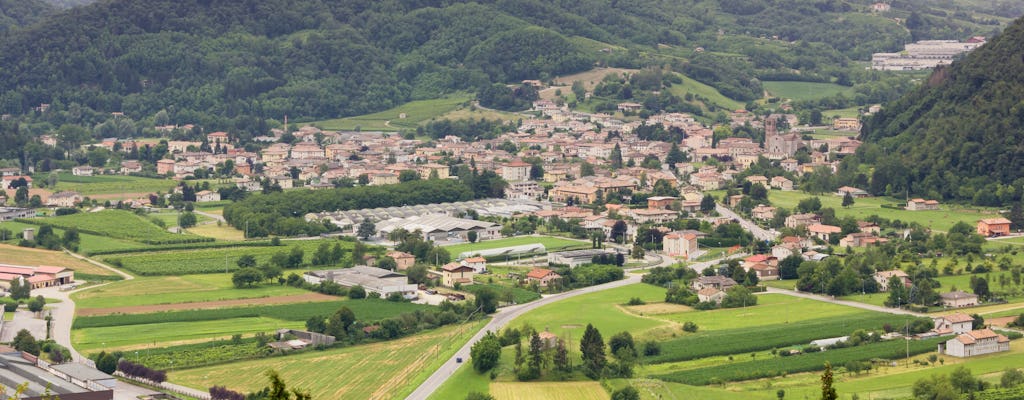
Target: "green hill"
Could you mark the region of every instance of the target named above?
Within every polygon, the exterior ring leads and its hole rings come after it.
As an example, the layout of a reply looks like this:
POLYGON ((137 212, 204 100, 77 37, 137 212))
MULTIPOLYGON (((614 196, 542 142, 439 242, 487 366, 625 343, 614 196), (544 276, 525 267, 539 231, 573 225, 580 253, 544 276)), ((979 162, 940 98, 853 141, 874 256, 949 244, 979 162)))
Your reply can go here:
POLYGON ((137 121, 166 109, 172 123, 198 123, 207 128, 266 132, 268 119, 316 120, 374 113, 416 100, 432 99, 459 92, 476 92, 490 84, 551 77, 590 69, 595 65, 627 68, 666 67, 712 86, 731 99, 745 102, 762 97, 761 80, 850 81, 851 59, 865 60, 873 51, 895 51, 913 34, 932 34, 958 38, 999 29, 1000 19, 975 13, 945 15, 919 3, 908 3, 885 16, 867 12, 870 0, 705 0, 609 2, 604 0, 481 0, 477 2, 429 0, 238 0, 108 0, 69 9, 24 29, 14 30, 0 41, 0 114, 26 115, 43 102, 51 105, 49 113, 35 118, 56 126, 66 123, 93 126, 110 118, 110 112, 120 112, 137 121), (916 14, 910 33, 894 20, 916 14))
POLYGON ((0 33, 13 29, 32 24, 42 20, 46 16, 54 13, 58 10, 54 6, 47 2, 42 0, 0 0, 0 33))
POLYGON ((970 199, 981 205, 996 205, 1020 199, 1024 179, 1024 93, 1024 18, 1013 23, 999 36, 950 67, 937 69, 922 86, 868 120, 863 130, 866 140, 877 143, 874 153, 887 153, 885 157, 866 154, 866 158, 878 158, 871 184, 873 192, 905 193, 928 195, 935 197, 970 199))

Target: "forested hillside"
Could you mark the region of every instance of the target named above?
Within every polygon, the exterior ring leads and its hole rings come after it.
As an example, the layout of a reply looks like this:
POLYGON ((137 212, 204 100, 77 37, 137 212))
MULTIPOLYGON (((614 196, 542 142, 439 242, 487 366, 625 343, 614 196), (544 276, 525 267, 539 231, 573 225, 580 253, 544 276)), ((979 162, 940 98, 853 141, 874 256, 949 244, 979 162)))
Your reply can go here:
POLYGON ((55 7, 46 1, 40 0, 0 0, 0 32, 3 32, 20 27, 30 25, 39 21, 44 17, 57 11, 55 7))
POLYGON ((895 51, 914 35, 956 39, 999 29, 999 21, 971 13, 955 17, 910 1, 883 15, 868 11, 870 0, 639 0, 626 2, 601 0, 484 0, 477 2, 427 0, 107 0, 71 9, 35 25, 8 33, 0 42, 0 113, 24 115, 43 102, 51 105, 45 120, 54 126, 67 123, 95 126, 117 111, 137 120, 166 109, 171 123, 198 123, 208 128, 265 132, 267 119, 318 119, 376 112, 415 99, 433 98, 455 91, 476 92, 491 84, 549 77, 588 69, 596 64, 624 67, 666 66, 711 85, 736 100, 747 101, 762 97, 761 79, 850 82, 875 78, 856 72, 850 60, 866 60, 873 51, 895 51))
POLYGON ((873 154, 866 155, 866 161, 877 164, 871 181, 874 191, 900 195, 906 192, 937 198, 971 199, 982 205, 1000 205, 1020 198, 1024 180, 1024 18, 1010 25, 1001 35, 950 67, 936 70, 923 86, 890 105, 867 122, 863 131, 866 140, 878 143, 873 154))

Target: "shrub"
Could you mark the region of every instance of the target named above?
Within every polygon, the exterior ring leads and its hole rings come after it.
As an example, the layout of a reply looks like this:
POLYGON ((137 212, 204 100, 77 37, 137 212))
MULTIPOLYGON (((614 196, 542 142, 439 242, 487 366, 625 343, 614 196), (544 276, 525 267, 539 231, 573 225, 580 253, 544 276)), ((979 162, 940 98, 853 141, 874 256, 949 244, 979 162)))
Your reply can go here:
POLYGON ((139 364, 126 360, 121 360, 117 365, 117 369, 126 375, 147 380, 158 383, 162 383, 166 381, 166 372, 164 371, 151 369, 141 364, 139 364))
POLYGON ((357 285, 350 288, 348 295, 350 299, 362 299, 367 297, 367 294, 364 288, 359 285, 357 285))
POLYGON ((633 306, 643 305, 647 303, 638 297, 632 297, 627 303, 627 305, 632 306, 633 306))
POLYGON ((214 386, 209 389, 209 393, 212 400, 245 400, 245 395, 241 393, 229 390, 227 388, 220 386, 214 386))
POLYGON ((682 328, 684 331, 693 333, 698 331, 698 325, 693 322, 689 321, 688 321, 683 324, 683 328, 682 328))

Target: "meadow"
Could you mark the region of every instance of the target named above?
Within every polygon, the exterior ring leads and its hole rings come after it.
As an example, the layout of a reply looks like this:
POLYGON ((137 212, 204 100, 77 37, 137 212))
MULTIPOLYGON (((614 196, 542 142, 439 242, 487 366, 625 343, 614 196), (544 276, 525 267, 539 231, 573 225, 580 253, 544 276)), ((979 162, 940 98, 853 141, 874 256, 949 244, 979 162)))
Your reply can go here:
POLYGON ((464 94, 455 94, 445 98, 413 101, 384 111, 366 115, 312 122, 311 124, 326 130, 350 130, 377 131, 396 131, 402 129, 415 129, 419 124, 447 113, 456 109, 461 105, 471 100, 471 96, 464 94), (400 119, 402 113, 406 113, 406 118, 400 119))
POLYGON ((139 350, 150 346, 157 347, 214 339, 225 339, 237 334, 251 334, 259 332, 272 332, 281 328, 304 329, 304 321, 286 321, 273 318, 259 317, 247 317, 208 321, 173 322, 71 330, 71 337, 76 349, 81 352, 104 350, 139 350))
POLYGON ((547 236, 520 236, 507 238, 483 241, 475 243, 467 243, 448 246, 444 247, 454 259, 463 253, 515 246, 539 244, 544 245, 547 251, 557 251, 563 249, 584 246, 590 248, 589 242, 563 238, 547 236))
POLYGON ((296 245, 304 251, 304 261, 309 263, 320 244, 327 243, 332 246, 338 242, 347 253, 355 245, 351 242, 335 240, 301 240, 283 242, 281 246, 246 246, 215 248, 205 248, 169 251, 153 251, 147 252, 103 255, 99 257, 103 261, 117 265, 136 274, 147 276, 233 272, 238 269, 237 260, 244 255, 251 255, 255 257, 257 265, 269 262, 273 255, 280 252, 289 253, 296 245), (187 258, 187 263, 180 262, 187 258))
POLYGON ((310 391, 313 399, 372 398, 381 399, 404 398, 431 374, 439 365, 445 361, 483 325, 484 320, 467 324, 448 326, 400 339, 363 345, 303 353, 291 356, 245 361, 231 364, 231 368, 216 366, 174 371, 169 374, 169 381, 204 390, 213 385, 225 385, 230 389, 242 392, 253 392, 267 385, 263 375, 269 369, 277 370, 289 386, 310 391), (310 365, 315 365, 320 373, 310 374, 310 365))
MULTIPOLYGON (((88 254, 99 251, 114 251, 148 246, 143 243, 80 232, 79 235, 80 240, 79 249, 80 253, 88 254)), ((0 228, 11 230, 12 232, 19 233, 25 229, 30 228, 38 232, 40 226, 19 222, 10 221, 0 223, 0 228)), ((58 228, 54 228, 55 233, 62 236, 65 230, 58 228)), ((17 239, 8 238, 7 244, 17 244, 17 239)))
POLYGON ((600 383, 595 381, 585 381, 581 382, 495 382, 490 385, 490 392, 495 400, 529 400, 538 399, 561 400, 603 400, 610 399, 610 395, 606 392, 600 383))
POLYGON ((626 303, 632 298, 637 297, 648 303, 664 301, 665 292, 664 288, 646 284, 636 284, 589 294, 582 295, 540 307, 515 319, 508 324, 509 327, 519 327, 527 324, 538 330, 547 330, 574 343, 580 339, 587 324, 593 324, 606 338, 621 331, 628 331, 637 336, 650 329, 669 324, 669 322, 635 315, 621 311, 617 307, 626 303))
POLYGON ((687 321, 696 323, 702 330, 710 330, 733 329, 782 323, 792 323, 821 318, 847 316, 865 312, 856 308, 778 294, 763 294, 757 296, 758 304, 751 307, 722 309, 703 311, 693 311, 674 314, 660 315, 656 317, 682 323, 687 321))
POLYGON ((905 202, 905 200, 883 197, 856 198, 853 206, 846 208, 842 207, 842 197, 829 193, 814 195, 799 191, 788 191, 770 190, 768 198, 773 206, 789 209, 795 208, 800 200, 816 196, 820 199, 823 207, 830 207, 834 209, 837 217, 851 216, 862 220, 868 216, 875 215, 892 220, 900 220, 907 223, 914 222, 937 231, 945 232, 958 222, 965 222, 973 227, 979 219, 999 217, 995 210, 976 208, 970 208, 942 203, 940 210, 916 211, 909 211, 901 209, 881 208, 882 204, 896 205, 905 202))
POLYGON ((697 96, 701 96, 713 104, 729 111, 739 110, 744 108, 745 104, 742 102, 734 100, 722 94, 713 87, 683 75, 680 75, 683 81, 683 84, 675 84, 667 90, 674 95, 684 97, 686 93, 691 93, 697 96))
POLYGON ((310 292, 305 290, 284 285, 263 285, 252 288, 238 289, 232 285, 230 274, 203 274, 201 275, 191 275, 156 277, 144 277, 112 283, 104 286, 73 293, 72 298, 79 309, 97 309, 164 304, 207 302, 223 300, 248 299, 305 294, 310 292))
POLYGON ((834 96, 838 94, 848 95, 853 93, 853 88, 831 83, 808 82, 794 81, 764 81, 762 83, 766 91, 772 96, 796 101, 813 100, 834 96))
POLYGON ((119 210, 105 210, 93 213, 81 213, 56 217, 26 219, 21 221, 34 224, 45 225, 65 229, 75 228, 80 232, 149 244, 164 244, 212 241, 213 239, 193 235, 172 233, 158 226, 146 218, 129 211, 119 210))

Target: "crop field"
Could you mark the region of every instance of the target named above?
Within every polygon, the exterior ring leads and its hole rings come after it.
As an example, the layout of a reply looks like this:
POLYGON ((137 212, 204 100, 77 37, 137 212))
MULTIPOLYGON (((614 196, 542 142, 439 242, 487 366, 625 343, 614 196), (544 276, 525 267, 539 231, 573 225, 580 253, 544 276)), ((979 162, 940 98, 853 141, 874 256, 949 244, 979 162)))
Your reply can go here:
POLYGON ((201 275, 166 276, 162 277, 145 277, 113 283, 72 294, 72 298, 79 309, 100 309, 161 304, 189 303, 280 296, 300 295, 310 293, 305 290, 288 286, 276 285, 264 285, 252 288, 238 289, 233 287, 230 274, 205 274, 201 275))
MULTIPOLYGON (((992 218, 1000 216, 993 210, 970 208, 942 204, 940 210, 928 211, 910 211, 899 209, 882 208, 881 204, 898 204, 906 201, 897 199, 881 197, 860 198, 855 200, 855 204, 847 209, 841 206, 842 198, 831 193, 816 195, 821 201, 823 207, 832 207, 836 212, 837 217, 852 216, 859 219, 863 219, 871 215, 875 215, 892 220, 898 219, 904 222, 915 222, 938 231, 946 232, 956 223, 962 221, 974 226, 979 219, 992 218)), ((785 191, 771 190, 769 194, 769 199, 774 206, 790 209, 795 208, 800 200, 816 196, 809 193, 797 191, 785 191)))
MULTIPOLYGON (((800 372, 816 371, 824 369, 825 362, 829 362, 836 366, 840 366, 850 361, 863 361, 875 358, 888 359, 900 359, 906 357, 907 343, 903 340, 892 340, 853 347, 791 356, 732 363, 724 365, 687 370, 655 376, 664 380, 693 385, 706 385, 716 381, 738 381, 771 377, 800 372)), ((909 353, 915 355, 932 351, 936 348, 936 344, 949 338, 938 338, 934 339, 918 340, 909 342, 909 353)))
POLYGON ((508 326, 517 327, 527 324, 539 330, 547 329, 561 337, 571 337, 573 341, 578 341, 588 323, 592 324, 606 337, 622 331, 630 331, 634 336, 650 329, 669 324, 665 321, 632 315, 618 308, 619 305, 627 303, 632 297, 638 297, 647 302, 658 302, 664 300, 665 289, 647 284, 635 284, 596 293, 582 295, 540 307, 513 320, 508 326))
POLYGON ((191 368, 265 356, 273 351, 268 347, 259 345, 255 337, 248 337, 236 342, 229 340, 220 340, 156 348, 149 348, 139 351, 126 353, 126 357, 132 361, 139 362, 150 368, 161 370, 168 370, 172 368, 191 368))
POLYGON ((544 245, 547 251, 555 251, 566 248, 570 248, 580 246, 590 247, 589 242, 556 237, 544 236, 521 236, 508 238, 483 241, 475 243, 469 243, 447 246, 444 247, 449 253, 454 258, 465 252, 479 251, 483 250, 514 246, 538 244, 544 245))
POLYGON ((804 82, 796 81, 766 81, 762 84, 771 96, 798 101, 807 100, 814 100, 833 96, 839 94, 848 95, 853 92, 852 88, 831 83, 804 82))
POLYGON ((3 262, 17 265, 34 266, 45 265, 66 267, 72 269, 78 274, 109 276, 113 277, 118 275, 111 271, 72 257, 62 252, 22 247, 4 244, 0 244, 0 259, 3 262))
POLYGON ((124 269, 140 275, 170 275, 231 272, 238 269, 237 260, 244 255, 251 255, 255 257, 258 264, 267 263, 274 254, 281 252, 288 253, 293 247, 297 246, 304 250, 304 261, 309 262, 321 243, 328 243, 332 248, 335 243, 340 243, 343 249, 350 251, 353 246, 351 242, 332 240, 304 240, 300 241, 285 241, 282 246, 247 246, 167 251, 157 251, 142 253, 112 254, 98 257, 109 263, 120 264, 124 269), (183 263, 182 259, 187 259, 188 263, 183 263))
MULTIPOLYGON (((167 192, 179 183, 169 179, 159 179, 142 177, 117 175, 85 176, 75 176, 69 173, 59 173, 57 185, 51 189, 55 191, 69 190, 78 192, 85 196, 101 194, 142 193, 167 192)), ((48 174, 36 174, 35 179, 46 181, 48 174)))
POLYGON ((144 325, 174 322, 211 321, 253 317, 264 317, 287 321, 305 321, 314 316, 329 316, 342 307, 347 307, 352 310, 358 320, 368 322, 376 321, 409 312, 431 308, 431 306, 401 302, 393 302, 377 299, 360 299, 358 300, 343 300, 241 307, 173 311, 139 314, 121 314, 80 317, 76 318, 72 327, 74 329, 83 329, 137 325, 144 325))
POLYGON ((648 362, 658 363, 690 360, 719 355, 742 354, 757 351, 807 344, 814 340, 847 335, 855 329, 880 330, 887 323, 894 326, 902 326, 907 319, 903 316, 863 311, 838 318, 823 318, 812 314, 809 319, 794 323, 778 323, 768 324, 762 323, 741 328, 718 330, 699 331, 694 334, 686 334, 677 338, 661 341, 662 350, 660 355, 648 358, 648 362), (758 340, 749 340, 755 336, 758 340))
POLYGON ((192 235, 171 233, 143 217, 128 211, 118 210, 106 210, 94 213, 82 213, 56 217, 27 219, 33 224, 48 225, 58 228, 76 228, 81 232, 150 244, 164 244, 212 241, 212 239, 192 235))
POLYGON ((259 390, 267 384, 263 374, 270 369, 277 370, 289 386, 309 391, 313 399, 384 399, 403 398, 428 377, 433 370, 450 356, 474 333, 483 325, 483 320, 475 323, 444 327, 401 339, 322 351, 306 352, 297 355, 239 362, 231 364, 231 368, 216 366, 174 371, 169 374, 169 381, 202 390, 214 385, 225 385, 234 391, 249 392, 259 390), (321 373, 309 373, 311 364, 321 373))
POLYGON ((610 395, 605 391, 599 382, 593 381, 585 381, 581 382, 495 382, 490 384, 490 391, 495 400, 527 400, 540 399, 563 400, 603 400, 610 399, 610 395))
POLYGON ((245 240, 245 232, 225 224, 208 223, 206 224, 199 225, 186 229, 188 233, 200 236, 209 237, 219 241, 241 241, 245 240))
MULTIPOLYGON (((80 232, 79 235, 80 239, 79 252, 88 254, 95 251, 104 251, 143 247, 147 245, 137 242, 80 232)), ((0 223, 0 228, 8 229, 16 233, 20 233, 26 228, 33 228, 37 233, 40 226, 18 222, 9 221, 0 223)), ((64 230, 59 228, 54 228, 54 232, 59 235, 64 235, 64 230)), ((18 240, 10 240, 6 243, 12 244, 16 244, 18 240)))
POLYGON ((323 129, 330 130, 353 130, 360 129, 366 131, 396 131, 400 129, 415 129, 419 124, 454 110, 471 99, 470 95, 461 94, 439 99, 413 101, 388 110, 366 115, 320 121, 311 123, 323 129), (400 119, 402 113, 406 113, 406 118, 400 119))

